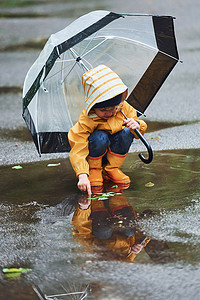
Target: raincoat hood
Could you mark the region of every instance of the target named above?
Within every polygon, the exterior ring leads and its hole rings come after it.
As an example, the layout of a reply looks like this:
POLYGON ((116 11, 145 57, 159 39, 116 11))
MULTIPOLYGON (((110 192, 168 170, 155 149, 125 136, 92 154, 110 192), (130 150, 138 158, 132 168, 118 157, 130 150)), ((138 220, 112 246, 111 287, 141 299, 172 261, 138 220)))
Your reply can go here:
POLYGON ((95 104, 108 100, 126 91, 127 90, 127 86, 123 83, 119 76, 108 67, 104 65, 100 65, 96 67, 83 74, 82 78, 82 82, 84 90, 85 100, 85 109, 87 114, 89 114, 90 110, 94 107, 95 104))

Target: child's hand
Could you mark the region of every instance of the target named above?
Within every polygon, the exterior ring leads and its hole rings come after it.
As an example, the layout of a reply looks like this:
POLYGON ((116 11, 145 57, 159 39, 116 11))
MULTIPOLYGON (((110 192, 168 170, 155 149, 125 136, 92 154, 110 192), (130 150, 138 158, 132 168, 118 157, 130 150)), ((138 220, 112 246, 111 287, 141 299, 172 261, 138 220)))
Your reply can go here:
POLYGON ((126 126, 127 127, 132 130, 139 129, 139 125, 140 126, 138 122, 131 118, 126 118, 128 119, 124 119, 124 123, 126 126))
POLYGON ((79 180, 77 185, 80 190, 83 191, 87 191, 88 195, 88 197, 91 197, 91 187, 90 182, 88 178, 87 174, 81 174, 78 176, 79 180))
POLYGON ((144 245, 140 244, 135 244, 131 247, 130 248, 131 252, 137 254, 141 251, 144 245))

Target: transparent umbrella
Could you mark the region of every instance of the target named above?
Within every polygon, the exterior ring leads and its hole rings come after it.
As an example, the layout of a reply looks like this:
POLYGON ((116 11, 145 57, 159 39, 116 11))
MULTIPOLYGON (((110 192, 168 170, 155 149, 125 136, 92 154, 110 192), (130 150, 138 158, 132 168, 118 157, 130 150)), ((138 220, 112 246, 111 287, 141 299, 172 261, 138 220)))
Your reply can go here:
MULTIPOLYGON (((105 11, 94 11, 77 19, 63 30, 51 35, 39 56, 28 72, 24 82, 23 95, 23 117, 31 133, 39 154, 44 153, 68 152, 70 149, 67 137, 69 129, 76 123, 81 112, 84 108, 84 94, 82 84, 82 75, 88 70, 102 64, 106 65, 119 75, 128 88, 128 96, 127 100, 137 111, 139 116, 143 114, 169 74, 179 60, 174 31, 173 16, 159 16, 132 14, 121 14, 105 11)), ((141 153, 140 157, 145 163, 149 163, 153 156, 151 147, 138 130, 137 133, 147 148, 150 156, 146 160, 141 153)))

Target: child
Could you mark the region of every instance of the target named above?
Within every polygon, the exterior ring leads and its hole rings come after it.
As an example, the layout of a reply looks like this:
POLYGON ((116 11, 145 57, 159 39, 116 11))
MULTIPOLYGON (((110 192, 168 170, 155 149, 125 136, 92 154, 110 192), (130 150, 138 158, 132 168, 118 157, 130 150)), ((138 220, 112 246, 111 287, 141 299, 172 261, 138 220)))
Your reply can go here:
POLYGON ((102 170, 105 179, 109 179, 115 183, 125 184, 130 183, 130 178, 122 172, 119 168, 124 161, 134 137, 134 130, 138 129, 143 135, 146 130, 147 126, 143 120, 139 121, 135 109, 125 101, 127 94, 127 87, 122 81, 117 74, 105 65, 100 65, 82 75, 82 80, 85 96, 85 108, 82 112, 77 123, 69 130, 68 137, 71 148, 69 155, 70 162, 78 178, 78 188, 82 191, 87 191, 89 197, 91 194, 91 186, 103 186, 103 181, 102 170), (125 119, 121 111, 128 117, 125 119))

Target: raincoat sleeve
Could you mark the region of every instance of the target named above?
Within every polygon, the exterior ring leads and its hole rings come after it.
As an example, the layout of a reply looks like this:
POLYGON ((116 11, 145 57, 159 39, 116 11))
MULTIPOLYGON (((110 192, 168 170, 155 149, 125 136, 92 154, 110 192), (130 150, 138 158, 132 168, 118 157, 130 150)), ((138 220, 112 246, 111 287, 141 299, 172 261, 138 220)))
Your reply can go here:
POLYGON ((91 212, 91 206, 87 209, 80 209, 78 206, 76 209, 73 216, 72 221, 72 225, 74 226, 73 230, 73 234, 76 235, 91 236, 92 228, 92 219, 90 218, 91 212))
POLYGON ((89 153, 88 144, 88 139, 90 135, 94 130, 95 129, 94 122, 87 115, 85 111, 83 111, 80 116, 78 121, 70 130, 68 134, 68 138, 71 148, 71 150, 69 154, 69 158, 72 166, 77 176, 81 174, 88 174, 89 176, 89 165, 87 161, 87 157, 89 153))
MULTIPOLYGON (((140 132, 143 136, 147 128, 147 124, 142 120, 140 120, 138 119, 136 110, 129 104, 125 101, 123 105, 123 109, 122 109, 127 117, 130 118, 132 118, 138 122, 140 126, 139 129, 140 132)), ((138 139, 140 138, 136 135, 134 131, 130 130, 134 135, 136 139, 138 139)))

